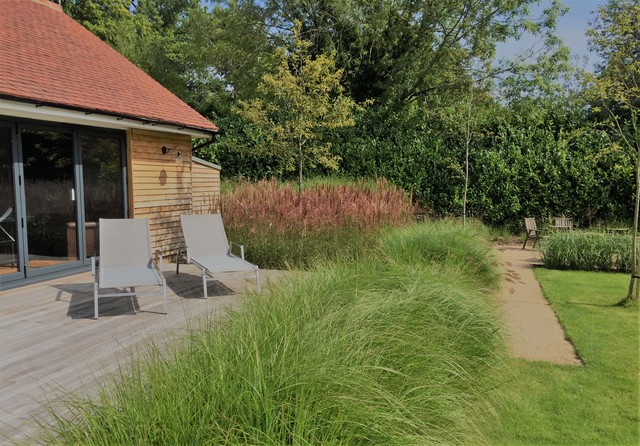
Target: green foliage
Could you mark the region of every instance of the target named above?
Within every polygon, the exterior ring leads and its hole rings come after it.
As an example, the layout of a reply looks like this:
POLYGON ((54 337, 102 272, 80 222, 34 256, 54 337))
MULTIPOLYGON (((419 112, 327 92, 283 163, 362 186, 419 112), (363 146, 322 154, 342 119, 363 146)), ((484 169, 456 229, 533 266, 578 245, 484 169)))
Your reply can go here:
POLYGON ((317 165, 321 165, 328 169, 337 170, 340 158, 330 152, 331 143, 325 134, 331 130, 355 125, 351 114, 360 109, 351 98, 343 95, 343 88, 340 82, 343 73, 335 67, 334 54, 322 55, 312 58, 309 51, 310 43, 300 37, 300 23, 296 22, 293 32, 293 47, 286 53, 282 53, 279 65, 274 74, 265 74, 257 90, 259 96, 251 101, 239 101, 239 106, 234 111, 256 129, 262 140, 258 147, 279 161, 281 171, 297 170, 300 189, 303 176, 303 165, 309 165, 312 169, 317 165))
MULTIPOLYGON (((638 300, 640 296, 640 286, 636 277, 640 274, 640 253, 637 248, 640 213, 640 56, 638 50, 638 30, 640 26, 640 5, 637 0, 610 0, 607 4, 598 8, 598 18, 588 31, 591 47, 604 59, 597 76, 586 76, 592 95, 606 111, 612 128, 619 138, 621 148, 615 144, 611 145, 614 150, 619 148, 628 153, 635 159, 636 170, 635 175, 635 202, 633 214, 632 253, 632 274, 626 301, 638 300), (635 298, 633 291, 635 281, 636 288, 635 298)), ((595 112, 600 107, 594 107, 595 112)))
MULTIPOLYGON (((627 197, 633 193, 633 157, 628 153, 605 150, 610 142, 610 135, 605 131, 584 126, 584 117, 562 109, 548 110, 546 116, 508 115, 510 108, 496 106, 494 110, 489 110, 470 139, 470 177, 468 199, 468 214, 494 226, 509 225, 513 230, 521 228, 524 217, 537 216, 568 215, 584 226, 615 219, 631 221, 632 213, 627 197)), ((377 133, 351 134, 338 152, 343 158, 341 171, 354 177, 383 176, 411 193, 418 205, 440 215, 461 215, 464 180, 464 134, 455 132, 449 118, 417 112, 395 119, 367 112, 366 117, 373 122, 368 125, 379 129, 377 133)))
POLYGON ((318 54, 336 51, 338 66, 345 70, 345 83, 351 96, 358 100, 375 99, 383 106, 399 107, 408 102, 422 102, 434 96, 451 96, 466 91, 472 77, 485 78, 494 74, 491 64, 496 44, 527 30, 534 35, 541 35, 553 21, 553 15, 558 8, 555 3, 538 19, 531 18, 529 6, 535 3, 529 0, 496 0, 489 2, 466 0, 374 2, 359 0, 347 2, 336 0, 309 2, 298 0, 283 3, 273 0, 265 1, 271 25, 280 29, 288 29, 294 20, 301 21, 303 35, 313 42, 313 53, 318 54))
POLYGON ((296 193, 292 185, 261 181, 257 184, 239 183, 223 193, 221 199, 226 230, 230 239, 243 242, 247 248, 247 259, 264 268, 307 268, 319 258, 334 260, 336 257, 349 255, 358 258, 372 248, 381 230, 393 226, 405 225, 413 220, 413 207, 403 191, 382 181, 375 183, 331 183, 323 182, 305 187, 302 193, 296 193))
POLYGON ((195 0, 111 0, 107 1, 87 0, 71 0, 64 3, 65 11, 164 86, 204 115, 210 117, 228 114, 233 86, 239 87, 244 95, 252 95, 261 76, 273 67, 276 61, 274 47, 269 43, 264 29, 256 24, 249 8, 210 8, 195 0))
POLYGON ((518 446, 571 444, 578 445, 638 445, 640 438, 638 409, 640 401, 638 378, 640 371, 640 344, 638 334, 638 306, 623 307, 615 305, 626 292, 628 276, 624 274, 549 270, 537 268, 535 272, 545 294, 565 330, 567 338, 572 341, 585 365, 581 367, 515 359, 503 372, 504 384, 503 389, 509 393, 507 403, 498 407, 496 421, 487 428, 489 444, 518 446))
MULTIPOLYGON (((393 263, 384 256, 373 255, 360 263, 340 262, 318 266, 314 270, 286 280, 263 295, 248 296, 240 311, 190 331, 184 341, 163 350, 153 350, 145 359, 124 370, 114 383, 104 386, 95 402, 74 401, 69 404, 70 416, 53 413, 56 422, 47 441, 58 444, 129 444, 132 438, 142 444, 246 444, 267 445, 474 444, 482 441, 474 425, 490 411, 494 387, 498 381, 503 345, 494 309, 470 276, 468 282, 452 283, 450 277, 457 272, 458 258, 452 263, 429 260, 416 264, 410 252, 426 238, 421 234, 426 225, 416 225, 402 237, 392 235, 381 246, 381 252, 395 252, 393 263)), ((438 238, 448 231, 443 225, 431 235, 438 238)))
POLYGON ((579 231, 561 232, 552 233, 547 239, 543 239, 540 246, 545 267, 553 269, 564 269, 590 271, 605 271, 632 272, 631 236, 625 235, 579 231))
POLYGON ((222 165, 225 177, 255 180, 268 178, 293 179, 304 169, 305 175, 325 175, 334 172, 347 177, 386 178, 406 190, 425 212, 441 216, 462 215, 465 202, 465 151, 470 152, 466 214, 492 225, 520 228, 524 216, 569 215, 583 227, 602 220, 632 220, 633 179, 637 156, 638 57, 636 53, 637 1, 613 0, 600 8, 590 36, 592 47, 604 60, 586 87, 591 104, 585 104, 567 85, 566 50, 552 33, 564 7, 554 0, 535 21, 528 16, 533 0, 479 2, 474 0, 458 0, 381 3, 358 1, 289 2, 215 1, 204 4, 194 0, 140 0, 132 4, 122 0, 71 0, 64 3, 67 12, 219 126, 223 135, 198 155, 222 165), (491 78, 498 73, 491 61, 496 43, 526 31, 542 38, 533 61, 522 58, 500 64, 499 91, 491 78), (373 99, 363 112, 352 102, 373 99), (299 34, 290 31, 299 22, 299 34))

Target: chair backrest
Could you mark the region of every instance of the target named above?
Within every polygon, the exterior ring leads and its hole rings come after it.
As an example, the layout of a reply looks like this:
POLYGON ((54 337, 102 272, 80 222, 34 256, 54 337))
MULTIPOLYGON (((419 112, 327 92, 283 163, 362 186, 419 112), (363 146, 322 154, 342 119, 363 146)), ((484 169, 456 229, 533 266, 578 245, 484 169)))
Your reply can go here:
POLYGON ((229 252, 229 245, 224 228, 222 219, 220 214, 203 214, 199 215, 181 215, 181 223, 189 257, 193 257, 213 255, 227 255, 229 252))
POLYGON ((535 219, 536 218, 525 218, 525 224, 526 230, 537 230, 537 225, 535 219))
POLYGON ((145 218, 140 219, 99 219, 99 228, 100 264, 103 267, 122 266, 142 266, 149 265, 152 260, 152 256, 149 227, 149 220, 145 218))

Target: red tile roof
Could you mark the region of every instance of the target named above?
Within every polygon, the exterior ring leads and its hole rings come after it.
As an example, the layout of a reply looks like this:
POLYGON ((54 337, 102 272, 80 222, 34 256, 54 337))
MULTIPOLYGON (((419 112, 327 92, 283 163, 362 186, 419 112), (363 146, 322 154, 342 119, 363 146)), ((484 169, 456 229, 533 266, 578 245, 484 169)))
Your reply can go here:
POLYGON ((45 0, 0 0, 0 98, 31 102, 84 111, 120 116, 210 132, 215 131, 217 127, 129 61, 60 10, 58 6, 45 0))

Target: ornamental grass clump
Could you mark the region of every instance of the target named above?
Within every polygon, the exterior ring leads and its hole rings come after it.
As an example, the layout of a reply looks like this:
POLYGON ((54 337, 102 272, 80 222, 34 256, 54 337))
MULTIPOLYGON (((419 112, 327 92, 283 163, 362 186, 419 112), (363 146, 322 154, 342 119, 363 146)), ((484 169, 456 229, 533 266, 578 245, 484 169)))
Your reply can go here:
POLYGON ((632 264, 632 257, 631 253, 632 239, 630 235, 626 235, 581 231, 575 231, 553 233, 546 239, 540 245, 544 266, 551 269, 595 271, 606 271, 631 272, 632 264))
MULTIPOLYGON (((69 404, 70 417, 58 416, 44 443, 71 444, 136 444, 261 445, 345 445, 477 444, 482 442, 474 423, 491 411, 493 394, 502 373, 497 369, 504 347, 496 314, 486 295, 477 289, 487 285, 476 268, 469 268, 468 281, 450 280, 459 270, 459 263, 430 258, 416 263, 412 246, 429 242, 428 225, 416 225, 397 234, 390 234, 366 260, 356 263, 350 261, 324 262, 305 273, 292 276, 264 294, 248 296, 241 309, 221 321, 208 321, 171 349, 156 350, 123 374, 113 385, 105 386, 98 401, 69 404)), ((439 237, 447 232, 445 225, 430 234, 439 237)))
POLYGON ((379 230, 386 227, 404 225, 414 221, 414 208, 409 197, 400 189, 390 184, 385 180, 380 180, 373 184, 365 182, 333 182, 317 183, 299 193, 290 182, 282 184, 273 180, 254 183, 241 183, 222 194, 221 201, 223 217, 229 238, 244 243, 247 247, 247 258, 263 268, 308 267, 319 257, 334 259, 339 252, 348 252, 356 256, 373 243, 379 230))

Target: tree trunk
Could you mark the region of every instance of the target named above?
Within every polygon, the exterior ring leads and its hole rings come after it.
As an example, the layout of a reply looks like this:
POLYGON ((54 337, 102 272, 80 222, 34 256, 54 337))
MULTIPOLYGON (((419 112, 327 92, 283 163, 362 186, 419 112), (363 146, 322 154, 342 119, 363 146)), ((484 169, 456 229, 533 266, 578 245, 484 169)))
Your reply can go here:
POLYGON ((627 297, 620 303, 624 304, 629 303, 640 298, 640 288, 637 284, 637 277, 640 276, 640 263, 638 259, 637 238, 639 221, 640 205, 640 146, 638 149, 636 163, 636 173, 635 204, 634 221, 632 237, 632 266, 631 277, 627 297), (636 286, 635 298, 633 291, 635 284, 636 286))
POLYGON ((463 217, 462 222, 464 227, 466 223, 466 219, 467 195, 469 179, 469 146, 470 142, 468 136, 466 142, 465 165, 465 178, 463 198, 463 217))
POLYGON ((302 146, 300 142, 299 143, 299 148, 298 169, 298 191, 300 195, 302 191, 303 171, 303 155, 302 146))
POLYGON ((469 91, 469 95, 467 99, 467 113, 465 131, 465 171, 464 180, 463 203, 463 209, 462 224, 464 228, 466 224, 467 204, 467 197, 469 181, 469 153, 471 138, 471 134, 472 130, 471 126, 472 114, 472 109, 473 91, 470 85, 469 91))

